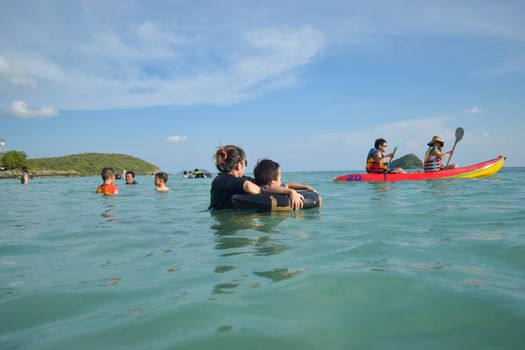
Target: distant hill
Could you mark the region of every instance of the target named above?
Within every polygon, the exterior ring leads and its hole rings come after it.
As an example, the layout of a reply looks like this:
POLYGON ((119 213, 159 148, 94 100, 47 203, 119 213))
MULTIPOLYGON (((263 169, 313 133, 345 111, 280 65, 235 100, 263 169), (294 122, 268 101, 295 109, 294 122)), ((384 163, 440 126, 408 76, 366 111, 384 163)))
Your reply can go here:
POLYGON ((399 167, 401 168, 408 169, 423 168, 423 163, 416 155, 412 154, 408 154, 396 159, 394 159, 390 165, 390 168, 395 168, 399 167))
POLYGON ((31 173, 38 174, 39 171, 48 170, 76 173, 80 175, 100 175, 101 170, 105 167, 112 167, 118 174, 124 169, 133 171, 137 174, 144 174, 153 173, 159 170, 159 167, 138 158, 123 154, 86 153, 82 153, 60 157, 29 159, 27 161, 27 165, 31 173))

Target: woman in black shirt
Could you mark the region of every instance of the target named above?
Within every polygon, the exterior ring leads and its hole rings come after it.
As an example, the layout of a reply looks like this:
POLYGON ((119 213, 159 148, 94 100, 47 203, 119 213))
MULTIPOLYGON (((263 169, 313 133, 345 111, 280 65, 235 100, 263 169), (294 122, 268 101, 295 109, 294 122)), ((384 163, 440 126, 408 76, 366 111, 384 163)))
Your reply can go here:
MULTIPOLYGON (((210 192, 210 204, 209 209, 228 209, 233 207, 231 200, 232 196, 236 194, 260 194, 263 190, 255 184, 255 179, 243 175, 247 165, 246 155, 242 149, 236 146, 230 145, 218 147, 215 157, 216 168, 220 171, 219 175, 213 180, 210 192)), ((296 210, 301 209, 303 204, 303 197, 294 190, 280 187, 269 187, 263 191, 266 193, 286 194, 290 195, 292 202, 292 207, 296 210)))

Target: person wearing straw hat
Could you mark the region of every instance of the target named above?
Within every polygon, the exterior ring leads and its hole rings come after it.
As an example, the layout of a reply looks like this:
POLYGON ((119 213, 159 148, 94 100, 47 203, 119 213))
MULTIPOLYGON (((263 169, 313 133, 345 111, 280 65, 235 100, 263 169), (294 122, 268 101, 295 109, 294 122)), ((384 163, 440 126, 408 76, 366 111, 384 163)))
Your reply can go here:
POLYGON ((424 171, 427 172, 440 171, 440 170, 457 168, 459 166, 456 164, 450 164, 446 166, 442 164, 442 159, 451 156, 452 152, 450 151, 443 153, 444 142, 442 138, 436 135, 427 144, 429 147, 425 154, 424 161, 424 171))

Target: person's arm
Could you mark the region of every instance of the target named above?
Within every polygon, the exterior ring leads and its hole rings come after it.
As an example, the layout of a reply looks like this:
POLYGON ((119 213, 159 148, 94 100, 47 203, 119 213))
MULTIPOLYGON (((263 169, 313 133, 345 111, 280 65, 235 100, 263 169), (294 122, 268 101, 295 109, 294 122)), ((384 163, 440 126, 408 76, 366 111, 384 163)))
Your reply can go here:
POLYGON ((392 157, 393 154, 391 153, 388 154, 383 156, 383 157, 380 156, 380 152, 378 151, 374 153, 373 156, 374 159, 381 164, 387 162, 389 157, 392 157))
POLYGON ((292 203, 292 209, 294 210, 298 210, 302 208, 303 207, 304 197, 296 191, 294 189, 282 187, 280 186, 271 186, 266 188, 264 192, 266 193, 281 194, 289 195, 292 203))
POLYGON ((292 183, 288 183, 284 186, 295 190, 304 190, 312 192, 317 192, 313 187, 303 184, 292 183))
POLYGON ((439 150, 435 149, 434 149, 431 154, 432 155, 433 155, 438 159, 442 159, 448 157, 450 155, 450 151, 445 153, 441 153, 439 150))
POLYGON ((259 186, 248 180, 245 180, 243 184, 243 189, 246 193, 251 194, 258 194, 262 193, 261 189, 259 186))

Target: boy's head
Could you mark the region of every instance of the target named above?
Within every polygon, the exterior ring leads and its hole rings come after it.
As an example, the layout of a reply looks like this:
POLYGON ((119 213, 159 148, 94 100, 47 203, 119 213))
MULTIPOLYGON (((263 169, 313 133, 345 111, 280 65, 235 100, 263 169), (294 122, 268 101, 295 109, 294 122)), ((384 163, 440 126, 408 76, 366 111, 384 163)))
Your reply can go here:
POLYGON ((281 186, 281 176, 280 165, 276 162, 269 159, 262 159, 264 160, 259 160, 254 169, 254 174, 256 182, 260 186, 281 186))
POLYGON ((155 174, 155 185, 159 186, 161 183, 161 182, 165 184, 166 183, 168 182, 168 177, 167 173, 163 172, 159 172, 155 174))
POLYGON ((103 169, 101 173, 101 178, 102 176, 103 181, 114 180, 115 176, 114 172, 112 168, 107 168, 107 167, 103 169))

